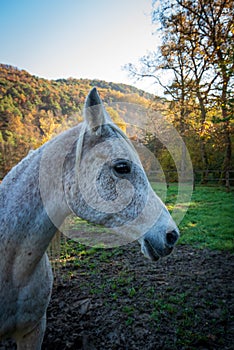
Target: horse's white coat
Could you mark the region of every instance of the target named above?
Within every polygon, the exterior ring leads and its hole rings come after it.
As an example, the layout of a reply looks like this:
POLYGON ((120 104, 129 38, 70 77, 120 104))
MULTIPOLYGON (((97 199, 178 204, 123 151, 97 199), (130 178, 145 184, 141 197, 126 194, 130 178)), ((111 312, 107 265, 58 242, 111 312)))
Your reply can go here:
MULTIPOLYGON (((140 230, 142 221, 147 221, 150 213, 144 212, 144 205, 139 212, 137 206, 146 200, 142 193, 148 185, 147 181, 142 169, 135 168, 132 181, 134 187, 139 186, 139 193, 134 198, 128 210, 122 210, 120 214, 99 212, 86 204, 79 188, 79 168, 85 155, 100 137, 105 138, 104 131, 111 137, 123 139, 123 146, 128 150, 132 147, 126 137, 117 127, 110 123, 97 92, 94 88, 87 98, 86 107, 96 106, 95 112, 86 110, 84 123, 63 133, 47 143, 37 150, 31 153, 9 172, 0 186, 0 290, 0 337, 11 337, 16 338, 18 349, 40 350, 46 323, 46 311, 51 295, 53 279, 50 263, 45 252, 57 229, 71 212, 90 221, 100 223, 109 227, 124 226, 135 220, 135 224, 129 230, 140 230), (75 146, 71 152, 71 144, 75 146)), ((163 203, 152 192, 151 205, 152 211, 160 209, 155 215, 157 219, 144 236, 140 239, 143 253, 148 257, 152 259, 169 254, 178 236, 176 227, 163 203), (174 232, 168 241, 166 235, 169 231, 174 232), (153 203, 157 204, 154 209, 153 203)), ((98 184, 103 192, 103 196, 108 199, 116 196, 116 187, 119 181, 110 174, 107 166, 100 175, 98 184)), ((140 163, 138 157, 135 155, 136 164, 140 163)))

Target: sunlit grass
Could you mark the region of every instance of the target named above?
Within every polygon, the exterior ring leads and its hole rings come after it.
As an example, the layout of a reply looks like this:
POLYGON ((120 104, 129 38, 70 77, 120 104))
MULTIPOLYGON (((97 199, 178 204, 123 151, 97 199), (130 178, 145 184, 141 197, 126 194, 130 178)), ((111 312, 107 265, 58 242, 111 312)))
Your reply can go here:
MULTIPOLYGON (((224 188, 220 187, 197 186, 191 197, 191 201, 178 202, 178 186, 175 184, 171 184, 165 193, 165 187, 160 187, 160 184, 152 183, 152 187, 160 197, 166 197, 166 204, 170 212, 173 212, 176 203, 177 210, 184 212, 185 216, 179 225, 181 236, 178 244, 189 244, 197 248, 207 248, 221 250, 226 250, 234 252, 234 227, 233 223, 234 203, 234 192, 227 193, 224 188)), ((104 228, 103 226, 91 224, 86 221, 79 218, 74 218, 74 229, 99 236, 100 234, 104 233, 108 234, 108 229, 104 228)))
MULTIPOLYGON (((179 226, 181 233, 180 244, 189 244, 201 248, 206 248, 222 250, 227 250, 234 252, 234 221, 233 217, 234 209, 234 193, 232 192, 227 193, 223 187, 211 187, 197 186, 192 195, 191 202, 188 210, 179 226)), ((169 210, 172 210, 175 203, 175 198, 177 191, 177 185, 173 185, 168 188, 167 203, 169 210)), ((183 208, 183 203, 181 203, 181 204, 183 208)))

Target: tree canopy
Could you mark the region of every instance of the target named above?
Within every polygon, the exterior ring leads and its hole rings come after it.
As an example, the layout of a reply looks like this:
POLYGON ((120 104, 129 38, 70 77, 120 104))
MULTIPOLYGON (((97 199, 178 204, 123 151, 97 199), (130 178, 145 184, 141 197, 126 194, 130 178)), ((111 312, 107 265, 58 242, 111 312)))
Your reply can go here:
POLYGON ((104 102, 109 105, 113 102, 122 102, 115 106, 115 110, 109 106, 109 111, 114 121, 121 124, 126 111, 121 107, 121 103, 139 103, 145 105, 153 96, 143 91, 127 85, 95 80, 68 78, 70 79, 47 80, 32 75, 25 71, 9 65, 0 64, 0 179, 18 162, 32 149, 37 148, 57 133, 77 124, 82 118, 82 110, 87 93, 94 86, 98 87, 99 92, 104 102))
POLYGON ((151 77, 159 84, 164 87, 165 94, 170 97, 171 103, 170 114, 173 122, 179 130, 182 136, 189 142, 188 138, 193 133, 199 146, 200 151, 201 167, 204 171, 204 182, 208 174, 209 168, 214 167, 213 159, 215 151, 222 162, 219 166, 226 180, 227 187, 229 187, 229 172, 232 164, 233 114, 234 99, 233 97, 234 77, 234 18, 233 14, 234 8, 234 0, 153 0, 152 21, 157 27, 157 32, 161 38, 161 43, 159 49, 142 57, 138 67, 128 63, 126 67, 132 76, 138 78, 151 77), (219 157, 221 148, 224 157, 219 157), (164 79, 168 75, 171 79, 164 79))

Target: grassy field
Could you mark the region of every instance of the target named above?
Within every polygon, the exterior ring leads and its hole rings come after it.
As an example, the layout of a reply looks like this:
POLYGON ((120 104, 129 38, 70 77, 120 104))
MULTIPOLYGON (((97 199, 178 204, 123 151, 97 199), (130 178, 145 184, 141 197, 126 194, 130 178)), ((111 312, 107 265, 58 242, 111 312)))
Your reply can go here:
MULTIPOLYGON (((190 203, 178 203, 182 210, 188 209, 182 221, 180 222, 179 227, 181 234, 179 244, 189 244, 196 248, 209 248, 215 250, 226 250, 234 252, 234 227, 233 223, 234 219, 234 192, 227 193, 224 188, 220 187, 197 186, 192 195, 190 203)), ((81 219, 75 219, 75 228, 83 232, 92 232, 96 231, 98 236, 102 232, 108 232, 108 230, 100 226, 90 224, 81 219)), ((172 212, 177 198, 178 188, 176 184, 171 184, 168 189, 166 196, 166 204, 170 212, 172 212)), ((160 187, 156 183, 152 183, 152 186, 159 196, 165 197, 165 187, 160 194, 160 187)))
MULTIPOLYGON (((216 250, 228 250, 234 253, 234 193, 232 192, 227 193, 223 187, 211 187, 197 186, 192 196, 190 205, 188 210, 179 226, 181 233, 181 237, 179 243, 184 244, 190 244, 197 248, 208 248, 216 250)), ((168 190, 168 194, 166 203, 170 211, 171 210, 177 194, 177 185, 171 185, 168 190)))

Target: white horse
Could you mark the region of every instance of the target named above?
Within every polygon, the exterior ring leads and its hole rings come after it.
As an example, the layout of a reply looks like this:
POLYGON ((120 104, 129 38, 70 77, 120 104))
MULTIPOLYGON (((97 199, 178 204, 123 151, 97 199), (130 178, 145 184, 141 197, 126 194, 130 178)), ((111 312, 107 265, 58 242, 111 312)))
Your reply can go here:
POLYGON ((106 112, 96 89, 94 87, 87 97, 84 110, 84 122, 52 139, 37 150, 32 152, 10 171, 0 186, 0 338, 11 337, 17 341, 17 349, 40 350, 46 325, 46 311, 51 295, 53 279, 51 268, 46 252, 48 245, 66 217, 72 213, 91 222, 113 228, 124 235, 139 238, 141 249, 145 256, 152 260, 157 260, 171 252, 179 236, 178 230, 165 206, 152 190, 135 151, 127 138, 116 125, 112 123, 106 112))

